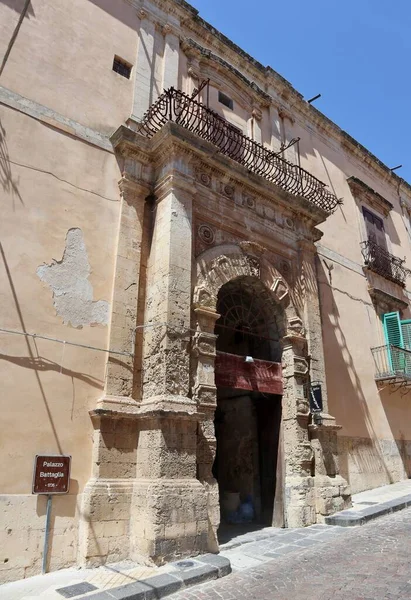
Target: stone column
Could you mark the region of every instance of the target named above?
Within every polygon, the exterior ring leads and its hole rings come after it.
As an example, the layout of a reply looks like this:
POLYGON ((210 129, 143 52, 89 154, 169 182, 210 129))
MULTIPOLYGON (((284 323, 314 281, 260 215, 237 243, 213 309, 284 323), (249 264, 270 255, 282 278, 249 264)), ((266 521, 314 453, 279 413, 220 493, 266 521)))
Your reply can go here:
POLYGON ((278 110, 276 106, 271 104, 269 108, 270 119, 271 127, 271 148, 274 152, 278 152, 280 148, 281 144, 281 134, 280 119, 278 114, 278 110))
POLYGON ((212 310, 204 307, 198 307, 194 309, 196 317, 196 332, 193 338, 193 352, 195 380, 193 388, 193 395, 198 405, 198 410, 205 416, 199 424, 197 434, 197 477, 203 485, 207 494, 208 526, 208 550, 213 553, 218 551, 217 531, 220 523, 220 513, 218 485, 212 473, 212 469, 216 453, 216 443, 214 423, 215 412, 217 405, 217 389, 215 385, 215 372, 214 368, 216 352, 216 337, 214 333, 215 324, 220 315, 212 310))
POLYGON ((309 409, 307 400, 304 395, 304 390, 308 375, 308 363, 305 357, 306 353, 306 339, 302 336, 288 333, 283 340, 283 353, 282 357, 284 384, 282 419, 282 427, 283 447, 285 466, 285 496, 284 500, 285 522, 286 527, 301 527, 316 523, 314 488, 314 481, 312 475, 313 453, 308 434, 309 409))
POLYGON ((310 363, 310 380, 321 383, 323 405, 322 424, 318 426, 313 424, 309 426, 312 447, 314 451, 315 479, 315 488, 317 521, 322 522, 326 516, 351 505, 351 493, 347 482, 339 474, 337 443, 337 433, 340 428, 336 423, 334 418, 328 412, 328 402, 322 334, 322 328, 318 288, 316 272, 316 248, 313 242, 300 241, 300 257, 302 277, 302 285, 304 292, 304 307, 308 346, 308 351, 311 358, 310 363))
POLYGON ((192 187, 171 170, 155 190, 154 224, 147 275, 146 327, 144 331, 143 396, 139 416, 139 436, 137 458, 137 478, 134 488, 131 528, 131 557, 137 559, 142 554, 158 564, 174 558, 206 551, 208 528, 207 513, 207 498, 204 488, 196 478, 196 439, 198 419, 202 417, 197 410, 196 402, 190 397, 190 339, 192 248, 192 187))
POLYGON ((252 111, 253 122, 254 138, 255 141, 261 144, 262 142, 261 122, 262 116, 262 112, 260 108, 258 107, 254 107, 252 111))
POLYGON ((138 45, 136 62, 134 70, 135 71, 134 82, 134 95, 131 119, 140 120, 151 104, 153 91, 153 67, 154 53, 155 31, 155 23, 149 19, 146 12, 142 9, 139 14, 140 18, 140 26, 138 36, 138 45))
POLYGON ((163 29, 163 33, 165 36, 164 44, 163 67, 163 83, 162 87, 164 91, 171 87, 178 88, 179 53, 179 38, 170 25, 166 24, 163 29))
POLYGON ((97 565, 109 561, 121 560, 129 556, 129 539, 128 532, 131 500, 136 467, 137 427, 134 418, 139 404, 133 396, 134 348, 134 337, 137 315, 137 302, 140 279, 141 253, 145 199, 148 193, 148 187, 124 176, 119 183, 121 195, 119 227, 109 343, 111 349, 130 353, 130 355, 109 354, 107 366, 106 388, 104 396, 98 401, 96 409, 90 412, 94 426, 91 477, 84 489, 81 512, 79 550, 79 563, 85 565, 97 565))

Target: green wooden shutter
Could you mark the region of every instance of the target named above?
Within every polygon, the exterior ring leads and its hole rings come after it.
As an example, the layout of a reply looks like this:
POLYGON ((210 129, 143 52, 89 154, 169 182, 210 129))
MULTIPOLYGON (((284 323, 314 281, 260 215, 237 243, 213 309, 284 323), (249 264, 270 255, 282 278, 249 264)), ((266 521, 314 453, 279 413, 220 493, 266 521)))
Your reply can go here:
MULTIPOLYGON (((401 323, 401 328, 404 344, 404 349, 411 351, 411 320, 402 320, 401 323)), ((405 371, 407 375, 411 375, 411 354, 405 353, 405 371)))
POLYGON ((387 313, 383 315, 383 321, 385 338, 388 346, 388 362, 391 371, 402 371, 404 368, 403 360, 401 360, 401 354, 390 348, 390 345, 402 348, 404 348, 404 342, 399 312, 394 312, 392 313, 387 313))

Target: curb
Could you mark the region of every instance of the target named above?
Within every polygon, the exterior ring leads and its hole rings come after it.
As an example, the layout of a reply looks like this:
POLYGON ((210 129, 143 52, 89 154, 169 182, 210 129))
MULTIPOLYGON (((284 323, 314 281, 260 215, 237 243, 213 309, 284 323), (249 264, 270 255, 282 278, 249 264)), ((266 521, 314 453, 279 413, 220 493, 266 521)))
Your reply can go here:
POLYGON ((169 563, 170 571, 153 576, 140 581, 110 589, 76 597, 76 600, 154 600, 163 598, 180 590, 207 581, 223 577, 230 574, 232 569, 229 559, 219 555, 211 554, 199 555, 194 559, 187 559, 169 563))
POLYGON ((381 516, 392 513, 411 506, 411 493, 398 499, 394 499, 374 506, 370 506, 359 510, 350 509, 336 513, 331 516, 325 517, 325 524, 343 527, 359 526, 381 516))

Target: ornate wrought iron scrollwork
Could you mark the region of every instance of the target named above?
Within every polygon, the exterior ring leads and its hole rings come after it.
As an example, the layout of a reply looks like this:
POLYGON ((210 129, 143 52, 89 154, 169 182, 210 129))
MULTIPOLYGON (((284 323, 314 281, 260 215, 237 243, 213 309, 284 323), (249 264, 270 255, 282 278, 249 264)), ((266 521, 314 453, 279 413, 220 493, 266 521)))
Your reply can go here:
POLYGON ((396 257, 380 246, 374 241, 370 239, 361 243, 361 249, 365 264, 368 268, 385 278, 404 287, 406 277, 410 274, 410 270, 404 266, 405 260, 396 257))
POLYGON ((267 180, 294 195, 303 197, 315 205, 329 213, 333 212, 340 202, 334 194, 327 190, 325 184, 299 166, 293 164, 262 145, 244 135, 234 126, 229 123, 215 112, 193 98, 178 90, 171 88, 161 95, 145 114, 138 130, 140 134, 150 138, 169 121, 177 123, 202 138, 214 144, 220 152, 246 167, 249 171, 261 176, 267 180))

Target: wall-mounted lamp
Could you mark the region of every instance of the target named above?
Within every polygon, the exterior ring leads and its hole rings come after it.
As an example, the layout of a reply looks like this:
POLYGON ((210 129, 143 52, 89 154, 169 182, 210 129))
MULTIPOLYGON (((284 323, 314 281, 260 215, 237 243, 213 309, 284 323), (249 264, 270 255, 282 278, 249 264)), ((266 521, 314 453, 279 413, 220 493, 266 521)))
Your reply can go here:
POLYGON ((323 421, 323 419, 321 413, 313 413, 313 423, 318 426, 322 425, 323 421))
POLYGON ((245 356, 244 362, 247 363, 254 363, 254 360, 252 356, 245 356))

